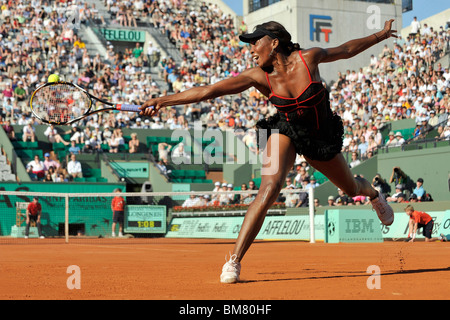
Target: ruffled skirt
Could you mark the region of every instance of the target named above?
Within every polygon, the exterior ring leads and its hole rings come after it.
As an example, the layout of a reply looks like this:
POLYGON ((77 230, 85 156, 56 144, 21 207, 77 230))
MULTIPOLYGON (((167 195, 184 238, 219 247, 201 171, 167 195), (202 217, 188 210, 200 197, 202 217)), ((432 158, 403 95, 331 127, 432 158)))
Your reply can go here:
POLYGON ((324 161, 330 160, 337 154, 341 152, 343 144, 343 138, 344 130, 341 117, 327 109, 326 115, 316 122, 310 117, 304 117, 300 114, 293 112, 287 114, 278 112, 274 116, 258 121, 256 125, 257 129, 257 133, 258 147, 263 150, 269 138, 272 133, 278 133, 289 137, 295 146, 296 153, 303 155, 313 160, 324 161))

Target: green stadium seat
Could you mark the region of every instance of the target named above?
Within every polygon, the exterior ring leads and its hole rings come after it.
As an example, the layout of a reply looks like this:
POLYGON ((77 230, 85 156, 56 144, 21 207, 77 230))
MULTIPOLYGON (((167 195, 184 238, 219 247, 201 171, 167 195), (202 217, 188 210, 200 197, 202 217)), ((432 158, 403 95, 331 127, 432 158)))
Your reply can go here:
POLYGON ((83 168, 83 175, 86 177, 93 177, 95 178, 100 177, 102 176, 100 168, 93 168, 85 167, 87 168, 83 168))
POLYGON ((14 149, 37 149, 38 147, 38 143, 37 141, 33 142, 29 141, 26 142, 22 141, 12 141, 12 143, 14 147, 14 149))
POLYGON ((149 146, 153 144, 157 143, 157 137, 149 136, 145 139, 147 139, 147 145, 149 146))
POLYGON ((195 179, 204 179, 206 178, 206 174, 205 171, 201 170, 195 170, 195 179))
POLYGON ((66 146, 62 143, 54 143, 52 144, 53 150, 53 151, 58 152, 56 151, 62 150, 66 150, 66 146))
POLYGON ((38 155, 41 160, 44 160, 43 151, 39 149, 18 149, 20 150, 16 150, 16 152, 17 156, 23 159, 33 159, 35 155, 38 155))
POLYGON ((170 175, 172 178, 177 179, 181 179, 185 177, 186 177, 186 170, 172 170, 171 174, 170 175))
POLYGON ((109 152, 109 145, 107 144, 101 144, 101 148, 103 152, 109 152))
POLYGON ((84 178, 77 177, 72 181, 77 182, 86 182, 86 178, 82 177, 84 178))
POLYGON ((109 181, 105 178, 103 177, 96 177, 96 182, 101 182, 105 183, 109 181))
POLYGON ((196 170, 186 170, 185 175, 184 174, 185 178, 189 178, 192 179, 196 177, 196 170))
POLYGON ((129 145, 127 144, 121 144, 123 145, 119 145, 119 152, 129 152, 129 145))

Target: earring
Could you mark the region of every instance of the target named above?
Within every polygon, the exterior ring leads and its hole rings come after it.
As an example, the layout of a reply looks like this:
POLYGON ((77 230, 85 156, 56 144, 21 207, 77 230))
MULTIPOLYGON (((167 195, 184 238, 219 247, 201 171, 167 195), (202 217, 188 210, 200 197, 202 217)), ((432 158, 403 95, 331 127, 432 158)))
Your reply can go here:
POLYGON ((274 53, 274 49, 272 48, 271 52, 269 54, 270 57, 272 57, 274 53))

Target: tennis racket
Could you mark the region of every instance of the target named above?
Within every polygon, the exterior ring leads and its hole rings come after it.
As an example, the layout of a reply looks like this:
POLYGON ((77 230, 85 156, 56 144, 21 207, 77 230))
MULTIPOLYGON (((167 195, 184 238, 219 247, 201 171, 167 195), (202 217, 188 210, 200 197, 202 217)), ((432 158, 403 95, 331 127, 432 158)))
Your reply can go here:
POLYGON ((92 95, 82 88, 75 84, 66 82, 51 82, 43 85, 36 89, 32 94, 30 100, 30 107, 33 113, 38 119, 47 124, 64 125, 69 125, 93 114, 106 111, 120 111, 141 112, 139 105, 125 104, 116 104, 102 100, 92 95), (94 99, 109 107, 95 109, 95 105, 92 100, 94 99))

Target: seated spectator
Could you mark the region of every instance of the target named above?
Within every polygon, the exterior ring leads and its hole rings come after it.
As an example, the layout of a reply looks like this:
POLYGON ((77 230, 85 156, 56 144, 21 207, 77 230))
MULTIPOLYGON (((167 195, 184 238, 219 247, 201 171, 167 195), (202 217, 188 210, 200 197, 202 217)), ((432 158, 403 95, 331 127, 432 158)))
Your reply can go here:
POLYGON ((314 198, 314 207, 316 207, 317 208, 323 206, 320 204, 320 200, 316 198, 315 200, 314 198))
POLYGON ((31 125, 33 124, 29 123, 23 127, 23 132, 22 139, 25 143, 26 142, 29 140, 34 143, 36 138, 35 133, 35 128, 31 125))
POLYGON ((417 197, 418 201, 421 201, 425 194, 426 193, 423 187, 423 182, 424 182, 422 178, 419 178, 416 183, 416 187, 413 191, 413 195, 414 193, 417 197))
POLYGON ((352 152, 352 157, 351 155, 352 159, 351 157, 350 167, 353 168, 361 163, 361 162, 358 157, 358 153, 356 152, 352 152))
POLYGON ((315 188, 319 186, 319 184, 313 174, 309 179, 308 183, 304 186, 304 189, 315 188))
POLYGON ((162 129, 164 128, 164 124, 161 122, 159 117, 157 117, 153 118, 154 121, 150 126, 151 129, 162 129))
MULTIPOLYGON (((289 193, 285 193, 285 203, 286 207, 291 208, 292 208, 296 207, 300 199, 299 197, 299 193, 287 192, 289 193)), ((286 190, 294 190, 295 188, 296 187, 292 184, 286 186, 286 190)))
POLYGON ((299 192, 301 193, 297 193, 298 197, 298 201, 295 207, 308 207, 309 205, 309 193, 307 192, 299 192))
POLYGON ((171 173, 172 171, 167 169, 166 163, 161 159, 160 159, 156 165, 156 166, 161 172, 162 173, 165 175, 167 175, 171 173))
POLYGON ((51 174, 52 173, 46 173, 44 178, 43 181, 44 182, 53 182, 53 180, 51 174))
POLYGON ((199 202, 199 199, 195 196, 197 195, 191 194, 189 198, 185 200, 183 204, 182 203, 182 207, 193 207, 198 206, 199 202))
POLYGON ((76 125, 77 124, 73 124, 71 129, 65 132, 65 134, 72 134, 70 140, 71 141, 75 141, 76 144, 84 143, 85 139, 85 137, 84 132, 79 129, 76 125))
POLYGON ((446 140, 450 140, 450 126, 444 126, 442 131, 440 135, 439 134, 439 139, 446 140))
POLYGON ((344 193, 344 191, 339 188, 338 189, 338 195, 335 199, 335 201, 334 201, 336 205, 347 205, 349 201, 349 197, 344 193))
POLYGON ((124 144, 123 134, 121 129, 115 129, 109 141, 109 152, 112 153, 118 153, 119 147, 119 146, 124 144))
POLYGON ((129 146, 129 153, 135 153, 139 152, 139 145, 140 143, 136 133, 132 133, 131 135, 131 139, 128 144, 129 146))
POLYGON ((44 156, 44 170, 47 171, 48 171, 50 167, 52 167, 56 169, 56 170, 59 169, 60 165, 60 163, 50 158, 50 154, 49 153, 45 153, 44 156))
POLYGON ((82 167, 80 162, 76 160, 76 156, 73 154, 71 154, 70 159, 70 160, 67 165, 67 171, 69 175, 72 179, 74 178, 81 177, 79 178, 83 177, 82 168, 82 167))
POLYGON ((55 128, 56 127, 52 124, 53 125, 48 126, 44 133, 44 134, 48 139, 50 143, 62 143, 66 146, 70 144, 70 143, 65 141, 57 131, 55 128))
POLYGON ((334 200, 334 196, 330 195, 328 198, 328 202, 327 205, 330 206, 335 206, 334 200))
POLYGON ((14 97, 16 101, 24 101, 28 95, 26 89, 24 88, 23 81, 18 81, 17 85, 14 90, 14 97))
POLYGON ((77 145, 75 140, 71 140, 71 145, 68 149, 68 150, 70 154, 74 154, 77 155, 81 153, 81 150, 79 146, 77 145))
POLYGON ((413 193, 414 194, 411 194, 409 198, 409 202, 419 202, 417 195, 413 193))
POLYGON ((403 146, 401 145, 405 144, 405 140, 400 132, 398 132, 395 134, 396 142, 396 146, 403 146))
POLYGON ((27 172, 32 174, 33 175, 38 179, 42 179, 44 177, 45 173, 45 167, 43 161, 40 160, 38 155, 35 155, 33 160, 28 163, 27 166, 27 172))
POLYGON ((377 150, 378 146, 379 145, 375 142, 374 137, 375 136, 371 135, 369 136, 367 152, 375 152, 377 150))
POLYGON ((389 196, 385 199, 389 202, 397 202, 398 197, 401 195, 406 196, 403 192, 403 186, 401 184, 397 184, 395 188, 395 193, 391 196, 389 196))
POLYGON ((54 182, 68 182, 68 179, 65 177, 64 172, 63 174, 62 172, 58 174, 56 180, 55 178, 54 182))
POLYGON ((172 145, 170 145, 164 142, 162 142, 158 144, 158 152, 159 160, 164 160, 162 161, 168 162, 169 158, 169 151, 172 149, 172 145))
POLYGON ((109 144, 109 142, 113 134, 114 133, 110 130, 110 126, 105 124, 104 129, 101 135, 101 139, 103 144, 109 144))
POLYGON ((398 203, 402 203, 407 202, 407 196, 404 194, 402 193, 398 195, 397 200, 396 202, 398 203))
POLYGON ((177 158, 186 159, 190 159, 190 154, 185 151, 184 147, 184 143, 179 143, 174 149, 172 152, 171 156, 172 160, 175 160, 177 158))
POLYGON ((366 140, 364 135, 362 135, 361 134, 360 139, 358 146, 358 151, 361 156, 361 157, 365 157, 368 149, 368 142, 366 140))
POLYGON ((357 196, 352 198, 352 203, 355 205, 360 205, 365 204, 369 201, 367 197, 363 196, 357 196))
POLYGON ((393 131, 390 131, 388 137, 388 141, 386 141, 385 146, 388 147, 396 147, 397 145, 397 138, 396 140, 395 135, 393 131))
POLYGON ((297 169, 297 174, 294 179, 295 185, 296 187, 300 187, 303 180, 310 177, 305 168, 305 167, 299 165, 296 169, 297 169))
POLYGON ((15 136, 14 128, 12 126, 10 120, 6 120, 3 126, 3 128, 5 132, 10 140, 14 140, 16 139, 15 136))

